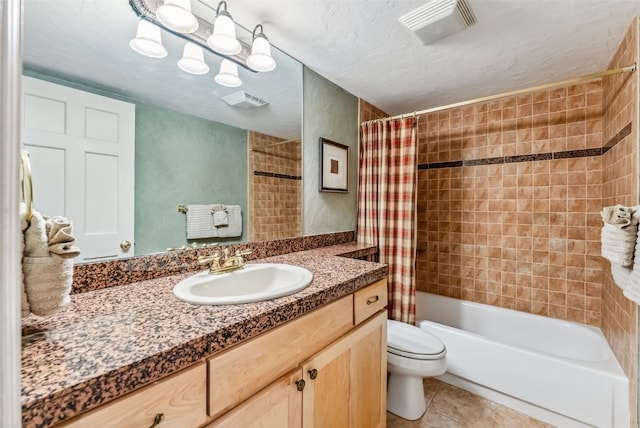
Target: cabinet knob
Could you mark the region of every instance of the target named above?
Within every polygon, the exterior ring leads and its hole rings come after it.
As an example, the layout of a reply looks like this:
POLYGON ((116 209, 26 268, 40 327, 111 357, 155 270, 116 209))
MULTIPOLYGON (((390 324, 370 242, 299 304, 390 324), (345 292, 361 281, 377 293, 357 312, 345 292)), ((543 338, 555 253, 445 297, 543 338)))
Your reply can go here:
POLYGON ((124 251, 128 251, 131 247, 131 242, 129 241, 124 241, 120 243, 120 248, 124 251))
POLYGON ((317 369, 313 369, 308 371, 309 375, 312 380, 317 378, 318 372, 318 370, 317 369))
POLYGON ((164 414, 162 413, 158 413, 155 417, 153 423, 149 428, 156 428, 162 421, 164 417, 164 414))
POLYGON ((295 382, 297 387, 298 392, 299 391, 303 391, 303 390, 305 387, 305 381, 301 379, 295 382))

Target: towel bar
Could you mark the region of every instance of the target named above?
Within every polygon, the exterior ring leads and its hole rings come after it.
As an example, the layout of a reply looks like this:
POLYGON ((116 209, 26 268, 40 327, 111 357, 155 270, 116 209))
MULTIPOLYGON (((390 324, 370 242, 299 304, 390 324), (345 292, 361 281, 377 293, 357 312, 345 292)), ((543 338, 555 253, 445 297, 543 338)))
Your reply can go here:
POLYGON ((177 211, 182 213, 186 213, 188 210, 187 206, 183 204, 179 204, 177 207, 177 211))

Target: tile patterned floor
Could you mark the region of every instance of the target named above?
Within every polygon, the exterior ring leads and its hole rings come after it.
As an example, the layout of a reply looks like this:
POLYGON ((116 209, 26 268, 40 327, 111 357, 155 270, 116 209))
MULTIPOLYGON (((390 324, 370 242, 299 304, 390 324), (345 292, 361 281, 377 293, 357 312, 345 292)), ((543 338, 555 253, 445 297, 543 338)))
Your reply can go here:
POLYGON ((532 418, 519 412, 433 378, 427 378, 424 382, 425 398, 428 407, 426 412, 421 419, 414 421, 408 421, 387 412, 387 428, 551 428, 552 426, 532 418))

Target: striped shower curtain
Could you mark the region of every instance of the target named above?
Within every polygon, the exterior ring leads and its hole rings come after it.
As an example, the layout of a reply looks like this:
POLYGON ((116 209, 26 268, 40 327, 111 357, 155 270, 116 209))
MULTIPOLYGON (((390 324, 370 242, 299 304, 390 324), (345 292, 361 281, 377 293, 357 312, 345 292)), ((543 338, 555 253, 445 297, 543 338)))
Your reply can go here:
POLYGON ((415 117, 392 120, 387 119, 365 122, 360 126, 359 185, 357 231, 357 241, 378 245, 380 262, 388 264, 389 318, 413 324, 415 323, 415 298, 416 286, 415 271, 416 247, 417 142, 415 117))

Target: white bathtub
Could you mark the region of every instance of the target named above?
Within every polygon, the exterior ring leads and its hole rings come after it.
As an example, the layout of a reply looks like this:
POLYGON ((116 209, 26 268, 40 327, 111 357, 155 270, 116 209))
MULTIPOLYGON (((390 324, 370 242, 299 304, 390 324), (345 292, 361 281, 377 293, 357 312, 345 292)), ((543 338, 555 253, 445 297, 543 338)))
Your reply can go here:
POLYGON ((447 348, 447 373, 439 378, 442 380, 518 410, 538 419, 563 428, 593 426, 600 428, 616 427, 628 428, 630 424, 629 409, 629 386, 628 381, 599 328, 426 293, 418 291, 416 300, 418 325, 441 340, 447 348))

